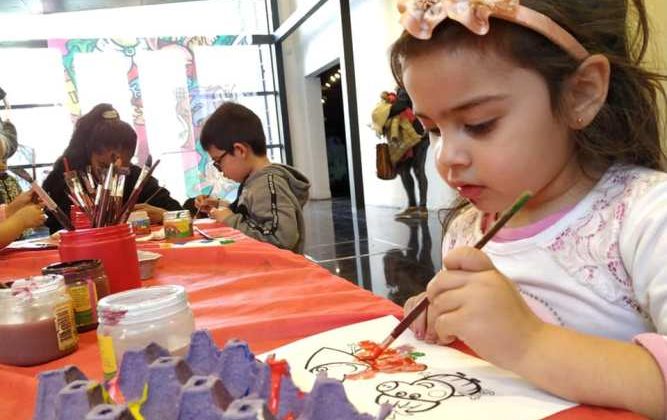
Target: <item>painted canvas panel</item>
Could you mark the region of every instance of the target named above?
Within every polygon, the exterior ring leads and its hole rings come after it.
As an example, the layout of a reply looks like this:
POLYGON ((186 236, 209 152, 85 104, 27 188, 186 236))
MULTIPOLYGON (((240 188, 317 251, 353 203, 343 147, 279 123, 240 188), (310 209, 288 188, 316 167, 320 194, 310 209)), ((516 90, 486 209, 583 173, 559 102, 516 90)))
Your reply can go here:
POLYGON ((390 419, 397 420, 421 420, 451 418, 480 419, 486 418, 519 420, 540 419, 576 405, 539 390, 513 373, 500 369, 484 361, 451 348, 427 344, 416 339, 411 332, 407 331, 395 341, 392 347, 410 360, 407 372, 390 373, 374 372, 372 366, 356 357, 364 351, 365 339, 380 343, 398 323, 396 318, 389 316, 340 328, 306 338, 263 355, 260 360, 272 353, 279 359, 285 359, 290 363, 292 376, 296 384, 304 390, 309 390, 314 382, 316 375, 322 372, 343 381, 349 399, 361 412, 376 413, 380 404, 386 403, 394 406, 390 419))

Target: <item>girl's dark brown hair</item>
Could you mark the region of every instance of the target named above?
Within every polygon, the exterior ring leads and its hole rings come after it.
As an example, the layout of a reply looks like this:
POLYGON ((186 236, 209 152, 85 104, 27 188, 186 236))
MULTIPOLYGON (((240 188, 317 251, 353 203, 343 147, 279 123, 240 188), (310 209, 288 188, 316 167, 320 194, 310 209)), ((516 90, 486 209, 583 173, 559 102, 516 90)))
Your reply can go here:
MULTIPOLYGON (((659 116, 659 100, 665 100, 665 91, 661 83, 667 77, 646 69, 641 65, 649 46, 649 23, 644 0, 523 0, 522 4, 549 17, 573 35, 592 54, 603 54, 610 60, 611 72, 608 96, 605 104, 589 126, 573 133, 581 166, 586 169, 603 170, 615 163, 633 164, 660 170, 665 170, 665 155, 661 147, 660 134, 662 122, 659 116)), ((478 36, 451 19, 439 24, 430 40, 418 40, 404 32, 391 48, 390 59, 392 72, 399 85, 403 86, 402 76, 405 64, 410 58, 428 53, 441 48, 459 49, 474 48, 478 51, 491 50, 511 60, 524 68, 534 70, 544 78, 549 89, 554 116, 566 115, 561 94, 566 81, 577 69, 580 63, 542 35, 519 25, 492 18, 489 35, 478 36)))
POLYGON ((137 142, 137 135, 132 126, 118 118, 105 118, 105 113, 116 111, 110 104, 102 103, 97 105, 86 114, 80 117, 76 124, 70 142, 60 158, 54 164, 54 171, 62 172, 64 168, 63 157, 67 157, 71 168, 75 170, 84 170, 90 163, 92 154, 111 150, 123 152, 130 156, 134 154, 137 142))

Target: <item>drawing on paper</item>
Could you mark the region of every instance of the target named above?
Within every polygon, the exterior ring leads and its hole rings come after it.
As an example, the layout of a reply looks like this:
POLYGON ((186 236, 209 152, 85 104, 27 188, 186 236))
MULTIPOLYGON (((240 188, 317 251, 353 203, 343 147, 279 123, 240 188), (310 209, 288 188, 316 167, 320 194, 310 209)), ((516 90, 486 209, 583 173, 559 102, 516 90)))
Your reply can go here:
POLYGON ((385 420, 405 420, 459 418, 544 418, 576 405, 544 392, 512 373, 494 366, 489 363, 451 347, 432 345, 418 340, 411 331, 407 331, 393 343, 392 350, 398 349, 412 361, 407 366, 415 372, 400 371, 396 373, 374 372, 370 363, 383 357, 374 358, 373 343, 361 341, 369 338, 384 337, 384 332, 394 329, 399 322, 393 315, 332 330, 306 338, 273 351, 278 357, 291 361, 293 381, 306 389, 322 371, 328 376, 342 381, 349 400, 358 410, 371 413, 379 411, 380 405, 392 407, 392 411, 385 420), (363 360, 368 351, 372 352, 370 360, 363 360))
POLYGON ((407 381, 385 381, 378 384, 375 388, 376 393, 375 404, 388 404, 394 407, 391 418, 396 419, 430 411, 435 409, 448 399, 458 397, 466 397, 475 400, 485 395, 493 395, 492 391, 483 389, 480 380, 460 372, 452 373, 424 373, 428 366, 416 362, 416 359, 425 354, 414 351, 413 347, 407 345, 389 349, 376 359, 369 359, 368 355, 373 353, 378 344, 370 341, 364 341, 348 345, 348 349, 344 350, 328 347, 320 348, 312 354, 305 364, 305 370, 316 375, 324 371, 329 377, 342 381, 349 380, 361 380, 374 378, 377 373, 419 372, 420 377, 411 382, 407 381))
POLYGON ((385 381, 375 387, 379 394, 375 400, 376 404, 389 404, 393 406, 392 417, 403 416, 411 416, 415 414, 430 411, 438 407, 444 401, 454 397, 468 397, 472 399, 478 399, 485 395, 493 395, 492 391, 484 390, 479 379, 468 377, 463 373, 457 372, 453 374, 434 374, 423 377, 412 382, 398 381, 385 381))
POLYGON ((304 368, 314 374, 326 372, 328 377, 337 379, 341 381, 372 378, 378 373, 417 372, 426 370, 427 366, 415 360, 425 354, 416 352, 413 347, 408 345, 387 349, 377 358, 371 357, 380 344, 370 341, 362 341, 356 344, 348 345, 348 351, 327 347, 321 348, 311 355, 304 368))
POLYGON ((350 345, 349 351, 347 351, 326 347, 321 348, 311 355, 304 366, 306 370, 316 375, 322 372, 326 372, 327 376, 342 381, 344 381, 348 376, 366 372, 370 369, 370 364, 362 361, 353 355, 360 349, 355 345, 350 345))

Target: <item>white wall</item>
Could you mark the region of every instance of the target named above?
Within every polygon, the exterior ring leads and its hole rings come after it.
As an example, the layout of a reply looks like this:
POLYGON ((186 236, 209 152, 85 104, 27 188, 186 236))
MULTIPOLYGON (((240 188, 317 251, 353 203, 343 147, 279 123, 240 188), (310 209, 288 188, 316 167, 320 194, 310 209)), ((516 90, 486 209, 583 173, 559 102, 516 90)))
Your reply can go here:
MULTIPOLYGON (((283 44, 283 52, 290 128, 294 165, 302 171, 311 180, 311 199, 325 199, 331 197, 328 180, 328 171, 325 142, 325 134, 323 122, 323 112, 321 104, 320 78, 314 76, 312 70, 307 72, 304 63, 306 56, 302 50, 302 30, 291 35, 283 44)), ((292 1, 280 1, 280 15, 282 20, 290 15, 295 7, 292 1)), ((317 54, 310 54, 311 59, 317 54)))
MULTIPOLYGON (((313 180, 313 198, 326 198, 329 194, 324 131, 319 89, 312 89, 310 77, 338 60, 342 54, 342 39, 339 16, 339 1, 330 0, 284 42, 284 54, 289 114, 294 163, 313 180)), ((399 179, 383 182, 375 176, 375 144, 379 141, 369 127, 371 111, 378 101, 381 92, 395 87, 388 63, 388 51, 391 44, 401 33, 394 1, 362 0, 351 0, 351 7, 354 56, 356 75, 357 98, 365 199, 367 204, 384 206, 403 207, 408 202, 399 179)), ((440 180, 434 168, 431 150, 426 164, 429 181, 428 204, 430 208, 441 208, 453 198, 451 190, 440 180)), ((297 7, 312 4, 312 0, 281 1, 280 15, 283 20, 297 7)))

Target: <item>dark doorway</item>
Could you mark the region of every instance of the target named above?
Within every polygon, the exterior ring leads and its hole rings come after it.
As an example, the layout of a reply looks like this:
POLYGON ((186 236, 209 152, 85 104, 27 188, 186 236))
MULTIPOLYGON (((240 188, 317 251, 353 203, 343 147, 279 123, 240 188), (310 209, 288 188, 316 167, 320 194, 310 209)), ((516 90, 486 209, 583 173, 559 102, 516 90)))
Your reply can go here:
POLYGON ((343 102, 341 82, 340 65, 336 65, 320 74, 323 110, 325 129, 326 145, 330 187, 332 198, 350 198, 350 185, 348 169, 343 102))

